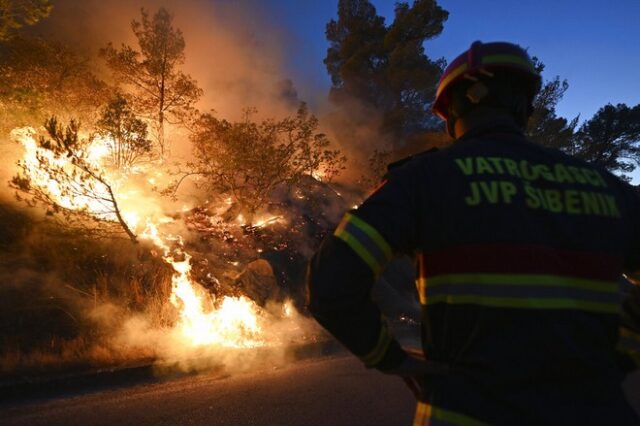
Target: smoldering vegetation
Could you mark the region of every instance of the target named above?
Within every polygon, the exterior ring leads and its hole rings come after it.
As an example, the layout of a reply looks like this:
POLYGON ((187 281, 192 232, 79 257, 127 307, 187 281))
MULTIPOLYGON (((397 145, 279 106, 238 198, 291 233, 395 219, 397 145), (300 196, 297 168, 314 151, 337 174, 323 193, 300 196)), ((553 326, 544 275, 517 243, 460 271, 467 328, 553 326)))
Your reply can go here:
MULTIPOLYGON (((16 176, 32 172, 24 167, 24 148, 9 136, 13 127, 33 126, 34 132, 56 142, 56 137, 42 129, 45 117, 58 116, 62 126, 75 118, 82 124, 78 139, 92 138, 101 111, 108 111, 110 92, 118 83, 98 51, 110 42, 118 50, 123 42, 136 47, 137 40, 131 30, 131 20, 141 20, 140 10, 143 6, 152 18, 162 5, 156 3, 56 1, 48 18, 1 41, 4 55, 2 78, 16 90, 3 93, 2 154, 7 161, 0 174, 3 182, 0 203, 1 298, 2 302, 0 366, 3 376, 121 364, 141 360, 177 363, 189 368, 208 366, 250 366, 262 361, 284 359, 287 347, 317 338, 318 330, 302 315, 304 263, 322 235, 337 219, 338 206, 320 225, 308 216, 296 226, 288 221, 299 212, 287 211, 285 195, 274 198, 259 213, 287 223, 268 230, 235 220, 243 213, 234 199, 189 180, 173 198, 159 193, 180 176, 178 163, 190 161, 192 149, 187 122, 167 124, 167 135, 172 141, 172 154, 163 164, 149 151, 136 172, 117 170, 118 208, 162 224, 163 232, 173 236, 171 251, 179 245, 192 256, 190 277, 200 288, 202 301, 211 311, 222 296, 245 297, 253 302, 259 326, 260 355, 250 356, 239 341, 236 349, 222 345, 194 345, 173 328, 179 320, 180 305, 170 303, 174 270, 167 262, 162 249, 147 240, 135 245, 122 234, 97 234, 92 231, 101 224, 91 219, 96 214, 84 205, 72 228, 64 213, 71 205, 31 202, 28 192, 39 185, 33 180, 16 189, 16 176)), ((216 117, 241 118, 244 109, 268 110, 274 120, 296 111, 300 104, 280 65, 279 41, 255 34, 273 34, 242 6, 191 0, 168 6, 176 28, 184 28, 185 52, 176 54, 185 60, 180 71, 199 82, 203 95, 196 99, 199 111, 215 110, 216 117)), ((148 138, 155 143, 157 137, 145 113, 140 109, 129 121, 140 128, 148 127, 148 138)), ((73 164, 100 168, 79 155, 73 164)), ((72 184, 78 175, 69 175, 63 166, 56 177, 67 177, 72 184)), ((40 168, 51 164, 37 159, 42 152, 32 155, 40 168)), ((201 112, 191 108, 193 124, 201 112)), ((78 188, 96 189, 91 182, 78 188)), ((83 179, 92 180, 85 166, 83 179)), ((122 118, 127 108, 114 111, 122 118)), ((74 151, 87 148, 80 141, 74 151)), ((48 198, 49 186, 40 192, 48 198)))
MULTIPOLYGON (((4 60, 0 60, 1 151, 5 162, 0 174, 0 244, 0 375, 10 376, 119 365, 142 361, 189 369, 220 367, 233 371, 289 360, 292 347, 327 339, 305 312, 305 271, 308 260, 345 212, 361 202, 370 186, 384 173, 386 162, 425 148, 424 138, 418 137, 397 149, 388 135, 380 135, 376 112, 354 100, 349 121, 321 100, 313 100, 321 109, 312 112, 301 100, 282 62, 289 35, 264 23, 256 2, 215 2, 195 0, 177 2, 75 1, 59 0, 37 26, 19 28, 0 42, 4 60), (155 43, 159 35, 172 40, 171 72, 157 75, 155 43), (155 78, 167 77, 169 92, 153 94, 155 78), (168 104, 157 103, 167 95, 175 100, 168 104)), ((373 291, 390 318, 410 323, 417 315, 411 262, 399 261, 373 291)), ((428 137, 433 145, 447 142, 436 132, 428 137)))

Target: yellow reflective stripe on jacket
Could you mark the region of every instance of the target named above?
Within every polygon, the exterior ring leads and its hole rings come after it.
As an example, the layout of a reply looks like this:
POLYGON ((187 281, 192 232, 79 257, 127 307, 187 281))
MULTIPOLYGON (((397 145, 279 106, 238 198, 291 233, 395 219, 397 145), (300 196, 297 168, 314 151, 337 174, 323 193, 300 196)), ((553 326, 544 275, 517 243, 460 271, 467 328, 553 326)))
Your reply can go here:
POLYGON ((546 287, 568 287, 585 289, 608 293, 618 293, 618 284, 614 282, 541 274, 448 274, 431 277, 429 279, 429 287, 433 287, 444 284, 467 283, 491 285, 532 285, 546 287))
POLYGON ((628 347, 632 348, 640 352, 640 334, 637 333, 626 327, 620 327, 619 335, 621 339, 625 339, 629 342, 628 347))
POLYGON ((419 278, 416 280, 416 284, 419 297, 419 301, 421 305, 426 305, 427 303, 426 286, 426 279, 424 278, 419 278))
POLYGON ((625 327, 620 327, 619 334, 619 338, 617 346, 617 350, 625 354, 630 357, 636 366, 636 367, 640 367, 640 334, 637 333, 625 327))
POLYGON ((372 270, 375 275, 379 274, 383 268, 390 260, 392 256, 392 252, 391 248, 382 235, 373 227, 353 214, 347 213, 335 231, 333 235, 344 241, 372 270))
POLYGON ((469 416, 440 408, 424 402, 418 402, 416 410, 416 414, 414 419, 413 426, 488 426, 488 424, 475 419, 469 416))
POLYGON ((525 274, 450 274, 431 277, 423 283, 425 295, 421 298, 429 305, 437 303, 460 304, 475 304, 484 306, 531 309, 575 309, 601 313, 619 314, 621 300, 618 291, 618 283, 562 276, 525 274))
POLYGON ((426 269, 425 262, 424 253, 420 252, 417 254, 418 270, 418 276, 416 280, 416 285, 419 297, 419 301, 421 305, 427 305, 426 288, 426 269))
POLYGON ((379 363, 384 357, 393 339, 393 337, 389 331, 385 323, 382 323, 380 333, 375 347, 367 354, 359 358, 369 367, 373 367, 379 363))
POLYGON ((572 299, 541 299, 529 298, 525 299, 513 298, 495 298, 471 295, 467 296, 461 295, 439 295, 437 296, 428 296, 427 300, 427 304, 445 303, 450 304, 472 304, 484 306, 495 307, 523 309, 572 309, 589 311, 598 313, 619 314, 619 306, 607 303, 579 301, 572 299))

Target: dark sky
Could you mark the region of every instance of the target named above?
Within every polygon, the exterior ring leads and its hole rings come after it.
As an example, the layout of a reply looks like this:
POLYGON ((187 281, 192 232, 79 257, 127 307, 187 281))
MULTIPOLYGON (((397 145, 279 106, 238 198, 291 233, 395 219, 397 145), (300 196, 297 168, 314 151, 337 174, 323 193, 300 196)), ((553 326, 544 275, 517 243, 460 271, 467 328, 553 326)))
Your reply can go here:
MULTIPOLYGON (((425 48, 429 56, 450 59, 464 50, 475 40, 490 41, 503 40, 515 42, 529 49, 530 53, 539 57, 546 65, 545 76, 549 78, 557 75, 568 80, 570 85, 568 92, 558 106, 558 114, 570 118, 580 114, 582 119, 590 118, 605 103, 626 103, 631 106, 640 103, 640 0, 486 0, 482 1, 456 0, 440 0, 439 4, 451 13, 444 30, 439 37, 426 43, 425 48)), ((324 36, 326 22, 337 15, 337 0, 262 0, 267 14, 272 23, 288 32, 294 42, 286 54, 294 78, 299 84, 304 99, 304 87, 321 91, 330 84, 322 61, 326 53, 327 43, 324 36)), ((387 23, 392 22, 395 0, 372 0, 379 13, 387 18, 387 23)))
MULTIPOLYGON (((581 0, 487 0, 483 1, 441 0, 440 4, 451 14, 440 37, 426 43, 427 54, 433 57, 443 57, 450 59, 467 48, 475 40, 490 41, 503 40, 515 42, 529 49, 530 53, 539 57, 548 66, 544 74, 548 77, 558 75, 569 80, 570 88, 558 109, 561 115, 571 117, 579 114, 586 119, 608 102, 634 104, 640 103, 640 0, 581 0)), ((318 86, 328 85, 329 81, 322 62, 327 48, 324 32, 326 22, 337 14, 337 0, 265 0, 270 18, 281 23, 295 38, 295 43, 287 58, 297 75, 297 79, 306 80, 318 86)), ((393 20, 394 0, 372 0, 379 13, 387 18, 387 24, 393 20)))

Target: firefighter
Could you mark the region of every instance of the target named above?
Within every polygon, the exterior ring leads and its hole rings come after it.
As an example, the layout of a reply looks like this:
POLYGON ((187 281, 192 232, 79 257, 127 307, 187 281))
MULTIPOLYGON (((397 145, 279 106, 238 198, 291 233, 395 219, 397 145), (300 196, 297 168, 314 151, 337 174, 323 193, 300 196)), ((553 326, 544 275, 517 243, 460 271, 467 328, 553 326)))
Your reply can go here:
POLYGON ((347 213, 331 237, 326 239, 310 263, 308 283, 310 313, 334 336, 369 367, 419 383, 415 425, 573 425, 617 425, 638 424, 638 419, 624 398, 621 387, 622 373, 616 362, 621 303, 618 285, 622 272, 630 276, 640 268, 640 199, 631 187, 603 169, 528 141, 523 132, 542 81, 526 51, 514 44, 502 42, 486 43, 476 42, 447 67, 439 83, 433 111, 446 121, 447 130, 456 140, 449 148, 416 156, 389 171, 384 184, 359 207, 347 213), (416 258, 418 295, 422 309, 422 343, 425 359, 403 350, 370 297, 371 286, 393 257, 402 253, 416 258))

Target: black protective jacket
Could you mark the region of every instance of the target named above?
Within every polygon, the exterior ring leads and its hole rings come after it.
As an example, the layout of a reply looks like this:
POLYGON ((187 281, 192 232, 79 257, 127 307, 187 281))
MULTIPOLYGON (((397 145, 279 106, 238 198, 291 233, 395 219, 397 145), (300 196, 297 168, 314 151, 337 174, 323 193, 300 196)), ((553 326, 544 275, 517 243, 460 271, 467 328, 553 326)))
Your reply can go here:
MULTIPOLYGON (((427 358, 450 365, 450 375, 431 379, 431 393, 422 408, 433 424, 561 424, 618 425, 639 423, 621 393, 621 374, 615 349, 620 340, 620 274, 640 270, 640 198, 628 185, 607 172, 559 152, 529 142, 519 130, 506 123, 495 123, 467 134, 447 149, 417 156, 391 171, 385 183, 358 208, 348 213, 311 262, 309 278, 309 308, 318 321, 368 366, 385 370, 399 364, 406 355, 389 332, 369 294, 373 282, 395 254, 414 255, 417 265, 417 287, 423 311, 423 346, 427 358)), ((639 349, 637 336, 625 329, 625 341, 639 349)))

